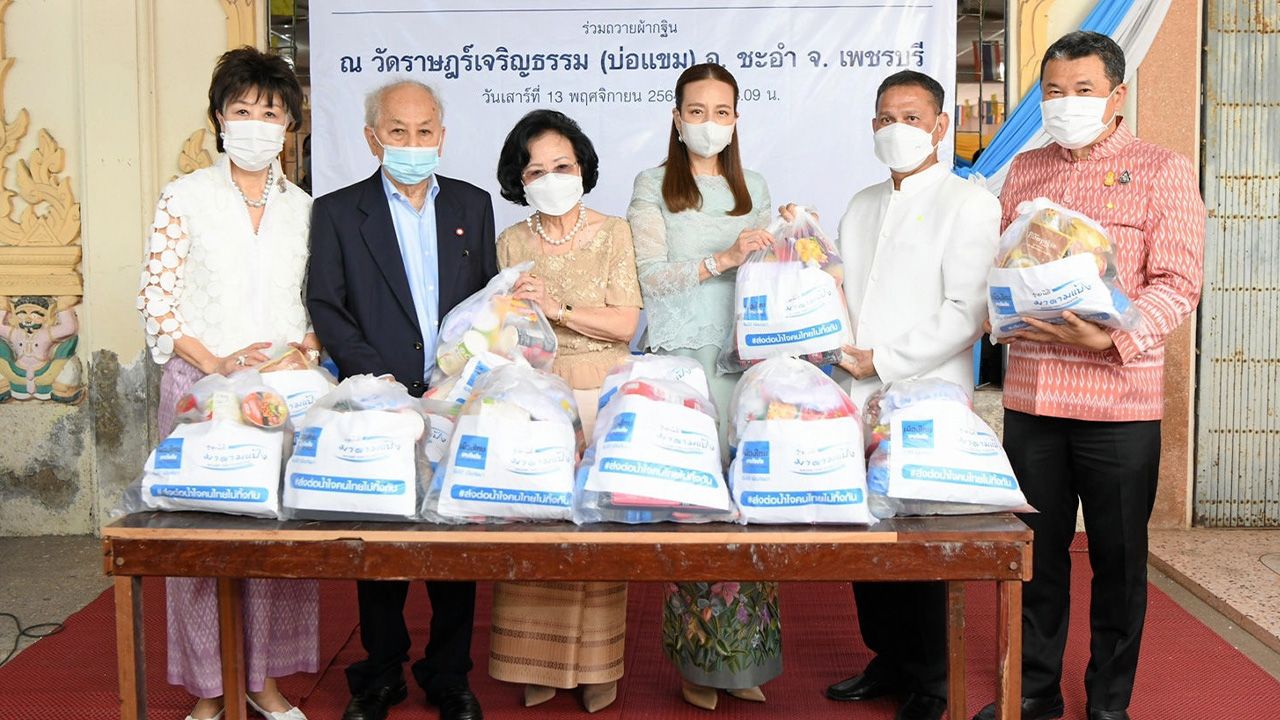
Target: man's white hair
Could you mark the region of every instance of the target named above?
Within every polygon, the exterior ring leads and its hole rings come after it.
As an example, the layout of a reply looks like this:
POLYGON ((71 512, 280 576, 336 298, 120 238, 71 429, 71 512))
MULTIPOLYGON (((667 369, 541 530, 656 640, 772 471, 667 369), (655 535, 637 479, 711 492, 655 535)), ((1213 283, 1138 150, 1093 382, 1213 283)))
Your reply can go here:
POLYGON ((383 100, 389 91, 408 86, 416 87, 424 91, 431 97, 437 108, 440 120, 443 124, 444 114, 444 106, 439 96, 431 86, 416 80, 408 79, 400 79, 383 85, 369 92, 365 98, 365 125, 371 128, 376 127, 381 115, 383 100))

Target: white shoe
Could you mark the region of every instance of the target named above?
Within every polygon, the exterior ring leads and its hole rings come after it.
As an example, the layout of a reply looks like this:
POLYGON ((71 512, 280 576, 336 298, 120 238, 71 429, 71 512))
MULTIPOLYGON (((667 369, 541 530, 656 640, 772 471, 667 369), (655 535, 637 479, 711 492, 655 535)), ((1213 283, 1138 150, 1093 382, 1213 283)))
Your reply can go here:
MULTIPOLYGON (((208 720, 221 720, 222 717, 225 711, 225 709, 219 711, 216 715, 208 720)), ((185 720, 199 720, 192 715, 188 715, 185 720)))
POLYGON ((246 696, 246 700, 251 709, 257 712, 268 720, 308 720, 299 708, 295 706, 284 712, 274 712, 268 711, 257 705, 252 698, 246 696))

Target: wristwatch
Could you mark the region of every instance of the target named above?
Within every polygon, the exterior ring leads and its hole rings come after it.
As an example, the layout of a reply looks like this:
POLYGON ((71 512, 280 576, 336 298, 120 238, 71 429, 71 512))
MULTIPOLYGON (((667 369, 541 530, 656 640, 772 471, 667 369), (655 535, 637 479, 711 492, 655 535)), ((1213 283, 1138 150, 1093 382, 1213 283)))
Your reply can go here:
POLYGON ((718 267, 715 257, 712 255, 704 258, 703 265, 708 272, 713 277, 717 277, 721 275, 721 273, 718 267))

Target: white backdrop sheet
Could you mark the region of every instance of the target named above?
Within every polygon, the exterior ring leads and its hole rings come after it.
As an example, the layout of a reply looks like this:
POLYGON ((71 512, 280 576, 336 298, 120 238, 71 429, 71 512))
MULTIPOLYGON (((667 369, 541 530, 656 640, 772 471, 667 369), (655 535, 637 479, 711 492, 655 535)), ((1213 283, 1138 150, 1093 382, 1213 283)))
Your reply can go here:
MULTIPOLYGON (((872 154, 871 128, 875 90, 883 78, 904 68, 926 72, 947 90, 946 110, 952 108, 956 65, 956 0, 733 0, 644 3, 625 0, 311 0, 310 11, 312 52, 313 188, 317 196, 361 180, 377 167, 363 138, 363 98, 370 90, 395 79, 414 78, 435 87, 444 101, 446 136, 439 173, 471 182, 492 192, 499 230, 529 214, 498 196, 495 172, 500 146, 519 117, 536 108, 559 109, 580 123, 600 154, 600 183, 588 197, 588 205, 607 214, 624 215, 636 173, 665 159, 675 82, 684 67, 703 61, 720 62, 734 74, 741 88, 739 129, 744 165, 766 176, 775 206, 787 200, 817 207, 832 229, 855 191, 886 178, 888 173, 872 154)), ((942 158, 952 157, 951 137, 940 148, 942 158)))

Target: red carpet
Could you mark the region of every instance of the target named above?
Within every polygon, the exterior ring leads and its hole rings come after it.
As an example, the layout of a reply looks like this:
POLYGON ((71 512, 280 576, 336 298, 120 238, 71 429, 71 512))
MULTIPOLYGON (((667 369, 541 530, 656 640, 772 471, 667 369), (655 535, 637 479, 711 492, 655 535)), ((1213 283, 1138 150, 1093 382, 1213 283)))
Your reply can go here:
MULTIPOLYGON (((661 653, 658 635, 661 586, 639 583, 631 587, 626 675, 620 686, 619 701, 595 718, 691 718, 892 718, 894 705, 890 699, 854 705, 827 701, 821 688, 860 669, 870 657, 857 639, 851 594, 846 584, 786 585, 783 596, 786 672, 764 688, 770 702, 762 706, 723 697, 715 716, 685 705, 678 697, 678 676, 661 653)), ((1280 684, 1152 586, 1142 660, 1131 716, 1136 720, 1221 717, 1230 720, 1272 720, 1280 716, 1280 684)), ((69 619, 64 632, 36 643, 0 671, 0 720, 86 720, 118 717, 117 707, 112 599, 109 591, 69 619)), ((322 587, 322 675, 299 675, 281 682, 287 696, 297 699, 312 720, 337 720, 348 698, 342 668, 361 654, 355 628, 354 584, 327 581, 322 587)), ((520 689, 488 679, 486 672, 489 590, 482 584, 477 615, 472 682, 490 720, 586 720, 573 693, 563 692, 544 706, 528 710, 519 705, 520 689)), ((994 696, 994 590, 989 586, 972 586, 969 593, 969 701, 971 713, 994 696)), ((189 711, 189 698, 164 682, 163 583, 150 579, 145 584, 151 719, 180 719, 189 711)), ((1072 630, 1067 653, 1064 686, 1068 718, 1084 719, 1082 676, 1087 657, 1087 556, 1076 552, 1072 630)), ((391 720, 423 720, 437 717, 415 689, 408 700, 392 710, 391 720)), ((426 629, 426 599, 419 583, 410 597, 417 652, 421 651, 426 629)))

